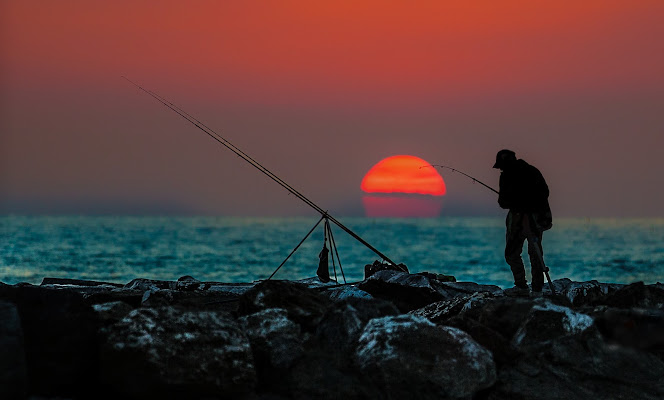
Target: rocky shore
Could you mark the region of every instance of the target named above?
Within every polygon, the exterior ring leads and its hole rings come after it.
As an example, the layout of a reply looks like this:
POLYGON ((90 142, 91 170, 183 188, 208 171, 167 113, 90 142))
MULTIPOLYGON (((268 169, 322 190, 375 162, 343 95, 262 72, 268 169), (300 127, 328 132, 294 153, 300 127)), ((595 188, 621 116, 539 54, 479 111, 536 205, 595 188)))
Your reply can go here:
POLYGON ((444 282, 431 273, 412 274, 384 269, 355 285, 322 284, 317 278, 301 281, 265 281, 248 284, 201 282, 189 276, 173 281, 135 280, 124 285, 89 281, 45 278, 40 286, 26 284, 0 285, 0 399, 90 398, 167 399, 554 399, 664 399, 664 284, 620 284, 554 280, 557 296, 546 291, 541 298, 507 298, 499 287, 468 282, 444 282))

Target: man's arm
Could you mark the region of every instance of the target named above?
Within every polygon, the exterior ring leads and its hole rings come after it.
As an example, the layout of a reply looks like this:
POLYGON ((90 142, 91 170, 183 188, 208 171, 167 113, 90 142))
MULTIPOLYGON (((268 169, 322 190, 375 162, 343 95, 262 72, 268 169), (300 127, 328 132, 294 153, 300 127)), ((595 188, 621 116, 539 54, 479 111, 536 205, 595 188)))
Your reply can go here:
POLYGON ((534 168, 537 185, 536 184, 537 192, 538 196, 539 196, 544 199, 548 199, 549 195, 549 189, 547 184, 543 176, 540 171, 536 168, 534 168))
POLYGON ((507 183, 507 179, 505 178, 504 172, 500 174, 499 185, 499 192, 498 203, 501 208, 505 209, 509 209, 513 202, 510 193, 509 189, 506 189, 507 183))

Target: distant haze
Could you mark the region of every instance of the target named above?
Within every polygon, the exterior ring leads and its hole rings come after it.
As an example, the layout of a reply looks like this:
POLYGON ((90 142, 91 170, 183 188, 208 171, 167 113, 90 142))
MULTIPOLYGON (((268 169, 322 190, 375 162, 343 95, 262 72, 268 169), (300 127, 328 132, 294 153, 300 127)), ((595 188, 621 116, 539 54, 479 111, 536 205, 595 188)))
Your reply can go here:
MULTIPOLYGON (((405 154, 457 168, 496 188, 500 172, 491 168, 497 151, 506 147, 541 170, 550 186, 553 216, 606 217, 664 217, 664 156, 664 1, 658 0, 517 1, 507 0, 390 2, 378 1, 181 2, 68 0, 60 1, 7 0, 0 3, 0 214, 266 215, 312 215, 316 212, 201 132, 120 78, 123 74, 176 103, 231 141, 323 208, 336 215, 365 215, 360 181, 374 164, 391 155, 405 154)), ((440 215, 502 215, 494 193, 459 174, 440 169, 447 188, 440 215)))

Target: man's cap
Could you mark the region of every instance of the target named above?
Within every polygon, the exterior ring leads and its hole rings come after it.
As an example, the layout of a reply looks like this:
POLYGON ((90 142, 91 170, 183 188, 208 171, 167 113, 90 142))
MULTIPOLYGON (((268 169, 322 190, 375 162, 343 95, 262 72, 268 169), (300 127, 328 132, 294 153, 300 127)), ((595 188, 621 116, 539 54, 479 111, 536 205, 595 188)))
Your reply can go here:
POLYGON ((499 151, 496 156, 496 161, 494 165, 493 164, 493 168, 501 168, 503 167, 506 160, 511 160, 516 159, 515 152, 514 152, 510 150, 504 149, 500 151, 499 151))

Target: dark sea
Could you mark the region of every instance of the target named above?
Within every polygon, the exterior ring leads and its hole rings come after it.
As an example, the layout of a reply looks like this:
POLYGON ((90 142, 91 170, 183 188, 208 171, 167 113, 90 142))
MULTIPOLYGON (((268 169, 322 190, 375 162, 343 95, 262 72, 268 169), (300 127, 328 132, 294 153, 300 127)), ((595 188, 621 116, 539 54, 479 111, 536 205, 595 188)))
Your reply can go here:
MULTIPOLYGON (((45 276, 126 283, 136 278, 174 280, 186 274, 203 281, 232 282, 251 282, 268 278, 316 223, 319 218, 157 217, 48 217, 0 216, 0 281, 9 284, 24 282, 39 284, 45 276)), ((504 220, 500 218, 441 217, 434 219, 337 218, 344 224, 396 263, 405 263, 411 272, 430 272, 454 275, 458 280, 512 287, 511 273, 503 258, 504 220)), ((664 219, 558 219, 551 230, 546 232, 543 239, 545 262, 550 267, 552 280, 567 277, 576 281, 597 280, 601 282, 629 283, 639 281, 647 283, 664 282, 664 219)), ((363 280, 364 266, 381 258, 333 224, 332 228, 341 261, 341 268, 336 264, 337 277, 343 283, 342 272, 348 282, 363 280)), ((298 280, 315 276, 319 253, 323 244, 322 223, 272 279, 298 280)), ((330 261, 330 275, 335 275, 330 261)), ((524 250, 527 270, 529 264, 524 250)))

